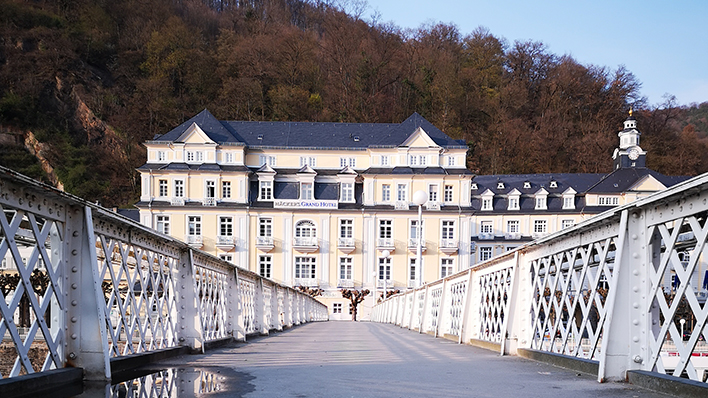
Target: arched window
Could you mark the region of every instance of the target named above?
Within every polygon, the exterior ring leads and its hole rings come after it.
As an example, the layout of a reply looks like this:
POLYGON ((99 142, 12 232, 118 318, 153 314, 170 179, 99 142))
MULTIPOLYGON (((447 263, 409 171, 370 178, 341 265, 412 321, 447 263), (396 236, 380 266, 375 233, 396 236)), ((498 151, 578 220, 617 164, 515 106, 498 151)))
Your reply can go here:
POLYGON ((295 237, 300 238, 312 238, 316 237, 316 227, 314 223, 308 220, 299 221, 296 225, 295 237))

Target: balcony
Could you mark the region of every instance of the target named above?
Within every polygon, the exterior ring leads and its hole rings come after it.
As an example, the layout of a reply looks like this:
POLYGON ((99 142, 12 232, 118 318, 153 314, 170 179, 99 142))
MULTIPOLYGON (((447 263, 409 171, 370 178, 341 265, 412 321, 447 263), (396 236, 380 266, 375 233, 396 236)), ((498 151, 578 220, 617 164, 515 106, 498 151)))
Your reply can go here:
POLYGON ((337 285, 338 288, 353 288, 354 286, 354 280, 352 279, 339 279, 337 285))
POLYGON ((409 210, 409 203, 405 201, 396 201, 395 204, 395 210, 409 210))
POLYGON ((430 201, 425 203, 426 210, 440 210, 441 207, 440 202, 430 202, 430 201))
POLYGON ((296 286, 317 287, 319 286, 318 280, 315 278, 294 278, 294 285, 296 286))
POLYGON ((376 279, 376 282, 377 288, 383 288, 392 289, 394 286, 393 280, 391 279, 383 280, 385 279, 376 279))
POLYGON ((355 250, 355 242, 354 238, 341 238, 341 236, 338 240, 338 249, 344 253, 349 254, 355 250))
POLYGON ((394 248, 394 239, 392 238, 378 238, 377 241, 377 248, 382 250, 386 249, 389 250, 393 250, 394 248))
POLYGON ((171 206, 183 206, 185 205, 185 201, 184 197, 172 197, 171 202, 171 206))
POLYGON ((293 240, 293 245, 294 249, 300 252, 305 253, 309 253, 317 251, 319 249, 318 240, 316 237, 294 237, 293 240))
MULTIPOLYGON (((416 253, 417 251, 418 238, 409 238, 408 241, 408 248, 412 253, 416 253)), ((426 243, 424 239, 422 242, 422 247, 421 245, 422 252, 426 252, 426 243)))
POLYGON ((478 237, 479 240, 493 240, 494 238, 494 234, 492 233, 480 233, 478 237))
POLYGON ((520 234, 522 233, 509 233, 505 234, 505 239, 508 240, 520 240, 522 235, 520 234))
POLYGON ((457 239, 441 239, 439 247, 442 252, 449 255, 457 252, 459 244, 457 239))
POLYGON ((274 247, 274 242, 273 237, 269 236, 260 236, 256 237, 256 246, 258 250, 265 253, 270 252, 274 247))
POLYGON ((216 198, 212 197, 206 197, 208 198, 203 198, 202 203, 203 206, 207 206, 212 207, 216 206, 216 198))
POLYGON ((233 248, 235 245, 235 238, 232 236, 217 236, 216 245, 218 247, 225 250, 229 250, 233 248))
POLYGON ((185 239, 186 243, 193 247, 197 248, 201 248, 203 245, 203 237, 200 235, 187 235, 185 239))

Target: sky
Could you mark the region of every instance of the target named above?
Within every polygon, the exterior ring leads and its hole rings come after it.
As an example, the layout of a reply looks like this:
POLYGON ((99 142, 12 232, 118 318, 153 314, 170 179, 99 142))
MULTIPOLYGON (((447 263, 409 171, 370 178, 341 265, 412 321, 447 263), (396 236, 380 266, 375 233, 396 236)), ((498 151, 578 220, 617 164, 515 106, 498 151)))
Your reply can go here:
POLYGON ((367 0, 368 8, 361 17, 370 19, 375 12, 380 22, 392 22, 402 28, 415 29, 426 23, 455 23, 463 37, 481 25, 488 28, 490 33, 509 42, 530 40, 543 42, 551 53, 558 55, 570 55, 581 64, 603 66, 615 70, 622 64, 642 83, 641 94, 647 98, 649 106, 657 106, 664 102, 666 94, 675 96, 679 105, 708 102, 708 0, 461 0, 367 0))

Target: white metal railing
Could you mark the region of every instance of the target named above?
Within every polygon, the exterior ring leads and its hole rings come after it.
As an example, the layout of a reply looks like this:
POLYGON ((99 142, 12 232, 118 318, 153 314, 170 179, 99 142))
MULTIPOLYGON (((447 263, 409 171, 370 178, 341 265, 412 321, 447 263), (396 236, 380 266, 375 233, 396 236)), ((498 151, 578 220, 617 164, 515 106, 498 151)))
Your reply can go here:
POLYGON ((14 350, 4 362, 13 365, 0 371, 1 379, 66 367, 83 368, 84 379, 102 381, 111 378, 110 359, 150 353, 156 350, 184 346, 200 350, 205 342, 225 338, 245 339, 249 333, 263 333, 311 321, 328 320, 327 307, 299 291, 260 277, 175 239, 167 237, 106 209, 57 190, 0 167, 0 206, 4 215, 0 220, 0 258, 26 258, 26 265, 6 264, 2 277, 9 276, 12 282, 0 285, 0 336, 14 350))
POLYGON ((354 280, 352 279, 338 279, 337 287, 342 288, 353 288, 354 286, 354 280))
POLYGON ((708 173, 624 206, 614 208, 581 223, 524 245, 456 274, 390 298, 375 306, 371 316, 373 321, 393 323, 404 327, 469 343, 479 340, 497 345, 501 354, 514 354, 520 349, 544 351, 598 362, 598 380, 625 380, 627 371, 640 370, 689 378, 702 383, 708 376, 708 347, 704 342, 708 337, 708 274, 708 220, 708 173))
POLYGON ((203 241, 203 236, 201 235, 186 235, 185 240, 186 243, 192 245, 202 245, 203 241))
POLYGON ((394 239, 392 238, 378 238, 377 241, 377 247, 384 248, 390 248, 394 247, 394 239))
POLYGON ((272 246, 274 245, 274 241, 272 236, 260 236, 256 237, 256 245, 259 246, 272 246))
POLYGON ((441 239, 440 244, 440 248, 457 248, 458 246, 458 240, 456 239, 441 239))
POLYGON ((217 238, 216 244, 219 245, 223 246, 234 245, 235 240, 234 236, 224 236, 218 235, 217 238))
POLYGON ((217 202, 215 197, 206 197, 202 199, 202 205, 205 206, 209 206, 211 207, 216 206, 217 202))
POLYGON ((355 242, 354 238, 344 238, 340 237, 339 239, 338 237, 338 247, 343 248, 351 248, 355 247, 355 242))
POLYGON ((297 247, 314 247, 318 246, 318 239, 315 237, 297 237, 293 238, 293 245, 297 247))
MULTIPOLYGON (((409 249, 413 249, 417 248, 418 243, 418 239, 416 238, 409 238, 408 241, 408 247, 409 249)), ((425 250, 426 248, 426 242, 424 238, 421 243, 422 249, 425 250)))
POLYGON ((183 197, 172 197, 171 200, 171 205, 174 206, 184 206, 185 204, 185 198, 183 197))

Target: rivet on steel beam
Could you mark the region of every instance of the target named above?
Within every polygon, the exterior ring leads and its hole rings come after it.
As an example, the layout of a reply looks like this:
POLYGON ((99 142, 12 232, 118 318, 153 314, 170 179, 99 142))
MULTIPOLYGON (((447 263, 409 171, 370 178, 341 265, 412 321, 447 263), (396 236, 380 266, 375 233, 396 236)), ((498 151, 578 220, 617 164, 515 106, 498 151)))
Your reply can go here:
POLYGON ((632 273, 633 273, 633 275, 637 276, 639 275, 639 271, 638 269, 634 269, 632 273))
POLYGON ((76 290, 78 287, 79 286, 75 283, 71 285, 72 289, 76 290))
POLYGON ((78 268, 75 266, 73 267, 72 268, 72 272, 74 273, 78 272, 78 268))
POLYGON ((183 315, 182 314, 181 319, 185 319, 185 316, 183 315))
POLYGON ((639 258, 639 254, 636 252, 635 252, 632 254, 633 258, 637 259, 635 258, 639 258))
POLYGON ((635 292, 638 292, 639 291, 639 287, 635 285, 632 290, 635 292))
POLYGON ((78 237, 79 233, 79 232, 75 230, 74 232, 73 230, 72 236, 74 237, 78 237))
POLYGON ((185 309, 185 306, 183 305, 182 304, 181 309, 185 309))
POLYGON ((639 307, 639 303, 635 302, 633 304, 633 308, 638 309, 639 307))
POLYGON ((634 319, 632 323, 635 325, 635 326, 639 324, 639 320, 638 319, 634 319))
POLYGON ((636 363, 641 363, 643 362, 643 358, 641 356, 637 355, 633 358, 633 361, 636 363))
POLYGON ((74 334, 71 335, 71 338, 74 340, 76 340, 78 336, 78 335, 74 333, 74 334))
POLYGON ((179 328, 184 329, 185 329, 185 326, 183 325, 179 328))
POLYGON ((70 352, 72 353, 69 353, 68 357, 73 360, 77 358, 77 356, 74 352, 70 352))
POLYGON ((637 234, 633 234, 632 237, 633 240, 637 240, 638 238, 637 234))
POLYGON ((71 251, 72 255, 74 255, 74 256, 78 254, 78 251, 75 249, 71 251))
POLYGON ((71 303, 72 306, 77 306, 78 302, 75 300, 74 299, 71 303))
POLYGON ((78 317, 72 317, 71 320, 72 323, 76 323, 78 319, 76 318, 78 317))

